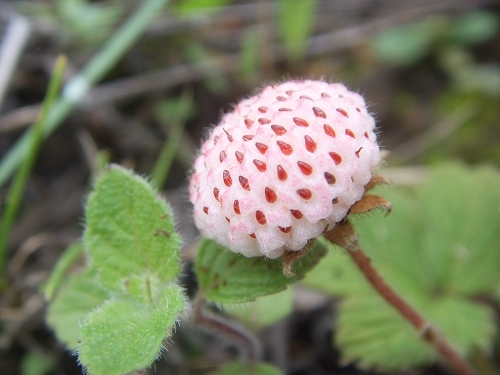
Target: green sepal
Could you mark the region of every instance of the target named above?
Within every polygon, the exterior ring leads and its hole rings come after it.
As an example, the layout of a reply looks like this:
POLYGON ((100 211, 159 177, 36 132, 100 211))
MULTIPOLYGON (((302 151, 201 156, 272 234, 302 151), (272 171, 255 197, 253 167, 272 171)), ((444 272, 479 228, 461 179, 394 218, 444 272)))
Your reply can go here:
POLYGON ((217 375, 236 375, 234 374, 243 375, 285 375, 282 371, 276 367, 266 363, 258 363, 252 366, 247 365, 239 362, 231 362, 222 366, 217 373, 217 375))
POLYGON ((195 268, 201 291, 209 301, 223 303, 238 303, 252 301, 257 297, 277 293, 285 289, 290 284, 300 279, 310 270, 314 267, 321 257, 327 252, 323 246, 316 246, 303 257, 295 262, 293 269, 295 276, 287 277, 283 275, 283 264, 281 259, 269 259, 262 257, 249 258, 221 247, 211 240, 203 239, 199 246, 195 262, 195 268))
POLYGON ((142 278, 148 275, 163 282, 173 281, 179 273, 179 256, 180 236, 176 233, 170 207, 164 199, 157 197, 148 182, 121 167, 114 165, 104 170, 98 178, 94 191, 89 198, 86 214, 86 228, 84 236, 85 247, 90 256, 90 264, 98 271, 102 285, 117 291, 126 291, 126 286, 137 277, 142 278))
POLYGON ((165 288, 156 303, 147 306, 130 297, 109 300, 98 309, 87 316, 85 324, 81 329, 81 343, 78 347, 79 359, 91 375, 119 375, 148 367, 159 355, 163 346, 163 340, 171 334, 178 317, 184 307, 184 298, 181 290, 176 284, 165 288))
POLYGON ((75 349, 80 338, 80 332, 81 326, 88 314, 99 306, 110 297, 109 292, 98 283, 96 270, 91 269, 87 269, 81 273, 73 275, 68 278, 66 284, 60 288, 48 307, 47 317, 46 319, 48 323, 54 330, 58 338, 70 348, 75 349))

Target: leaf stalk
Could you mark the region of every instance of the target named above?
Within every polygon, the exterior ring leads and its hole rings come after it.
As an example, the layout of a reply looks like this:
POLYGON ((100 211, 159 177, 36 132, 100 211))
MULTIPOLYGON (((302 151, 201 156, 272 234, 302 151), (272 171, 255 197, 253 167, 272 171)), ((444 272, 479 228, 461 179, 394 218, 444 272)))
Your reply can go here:
POLYGON ((452 369, 459 375, 476 375, 475 371, 445 337, 441 333, 439 330, 428 321, 412 306, 407 303, 393 288, 388 285, 377 270, 373 266, 371 260, 360 247, 356 233, 353 227, 349 221, 345 220, 323 235, 330 242, 345 249, 372 287, 412 325, 416 328, 423 340, 436 348, 451 369, 452 369))
POLYGON ((205 299, 202 292, 198 292, 197 296, 194 303, 194 321, 199 327, 217 335, 233 344, 238 348, 243 360, 247 362, 250 367, 259 362, 262 356, 262 351, 260 343, 254 335, 241 325, 233 321, 220 317, 208 312, 205 308, 205 299))

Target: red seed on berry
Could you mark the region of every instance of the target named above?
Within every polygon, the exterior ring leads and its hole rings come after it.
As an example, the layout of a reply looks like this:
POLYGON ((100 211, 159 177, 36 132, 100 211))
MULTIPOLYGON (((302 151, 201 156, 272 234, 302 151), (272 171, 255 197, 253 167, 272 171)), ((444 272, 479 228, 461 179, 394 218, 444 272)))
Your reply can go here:
POLYGON ((281 151, 284 155, 288 155, 292 154, 293 150, 292 146, 287 143, 286 143, 282 141, 277 141, 277 143, 281 151))
POLYGON ((277 198, 277 196, 275 192, 271 188, 267 187, 265 189, 265 195, 267 202, 272 203, 276 202, 277 198))
POLYGON ((254 159, 253 162, 257 169, 261 172, 265 172, 267 168, 267 167, 266 163, 260 160, 256 159, 254 159))
POLYGON ((297 126, 304 127, 309 127, 309 123, 305 120, 301 118, 297 117, 294 117, 293 120, 297 126))

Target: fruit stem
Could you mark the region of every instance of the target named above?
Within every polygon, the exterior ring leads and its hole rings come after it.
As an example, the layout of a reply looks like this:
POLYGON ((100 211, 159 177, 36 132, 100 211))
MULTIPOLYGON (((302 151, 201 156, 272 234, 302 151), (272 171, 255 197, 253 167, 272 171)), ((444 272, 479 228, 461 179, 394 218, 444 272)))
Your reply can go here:
POLYGON ((459 375, 476 375, 475 371, 459 353, 453 347, 440 332, 417 311, 411 306, 388 285, 371 263, 371 260, 365 253, 359 245, 356 233, 352 225, 346 220, 345 220, 323 235, 328 241, 345 249, 354 261, 365 277, 378 293, 391 305, 410 323, 415 327, 424 341, 434 346, 452 369, 459 375))
POLYGON ((241 325, 237 323, 211 313, 205 308, 205 297, 199 290, 194 302, 194 320, 195 324, 207 331, 215 334, 233 344, 238 348, 240 353, 243 357, 242 359, 252 366, 261 359, 261 346, 256 337, 241 325))

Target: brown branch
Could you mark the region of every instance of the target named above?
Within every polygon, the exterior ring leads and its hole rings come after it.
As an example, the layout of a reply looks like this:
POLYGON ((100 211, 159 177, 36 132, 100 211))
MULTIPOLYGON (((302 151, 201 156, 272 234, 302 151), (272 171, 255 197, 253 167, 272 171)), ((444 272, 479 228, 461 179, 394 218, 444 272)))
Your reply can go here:
POLYGON ((423 340, 434 346, 452 369, 459 375, 476 375, 474 369, 468 364, 439 331, 416 310, 411 306, 386 283, 378 272, 373 266, 370 259, 359 246, 357 236, 353 227, 348 221, 344 221, 325 234, 325 238, 332 243, 344 248, 354 261, 365 277, 379 294, 405 318, 410 323, 415 327, 420 334, 423 340))

